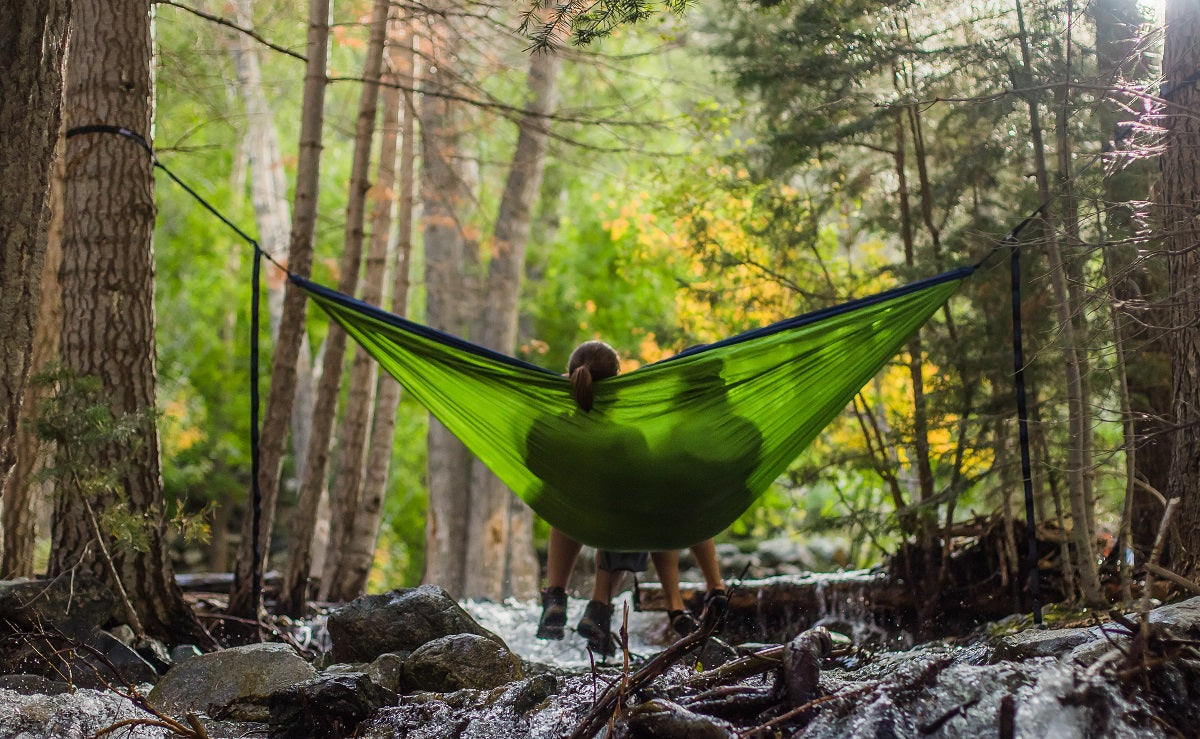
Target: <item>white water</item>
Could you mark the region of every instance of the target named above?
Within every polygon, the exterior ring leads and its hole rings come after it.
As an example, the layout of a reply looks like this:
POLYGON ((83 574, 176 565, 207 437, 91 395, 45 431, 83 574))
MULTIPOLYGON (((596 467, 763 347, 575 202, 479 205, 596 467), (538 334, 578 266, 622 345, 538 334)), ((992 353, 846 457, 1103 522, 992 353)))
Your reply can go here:
MULTIPOLYGON (((513 652, 525 660, 566 669, 588 668, 591 664, 586 641, 575 632, 575 627, 582 615, 587 601, 581 598, 569 598, 566 637, 560 641, 536 639, 537 624, 541 610, 539 602, 510 599, 502 603, 482 601, 467 601, 462 604, 465 610, 485 628, 501 637, 513 652)), ((649 656, 664 649, 672 640, 665 612, 636 612, 632 610, 632 591, 625 591, 614 598, 613 633, 619 633, 623 617, 627 614, 629 649, 632 656, 649 656)), ((595 660, 600 661, 600 655, 595 655, 595 660)))

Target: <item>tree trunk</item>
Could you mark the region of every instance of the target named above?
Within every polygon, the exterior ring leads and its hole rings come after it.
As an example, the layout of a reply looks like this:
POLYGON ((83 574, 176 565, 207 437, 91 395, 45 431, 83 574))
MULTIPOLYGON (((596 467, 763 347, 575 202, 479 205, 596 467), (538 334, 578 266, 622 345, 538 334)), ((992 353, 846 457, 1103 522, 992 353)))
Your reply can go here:
MULTIPOLYGON (((1050 202, 1050 190, 1037 99, 1030 97, 1031 138, 1035 160, 1035 170, 1041 201, 1047 205, 1043 212, 1047 255, 1059 327, 1059 339, 1063 355, 1069 418, 1067 477, 1072 520, 1072 544, 1084 602, 1090 605, 1099 605, 1105 602, 1100 586, 1095 556, 1094 537, 1089 525, 1093 515, 1090 510, 1088 488, 1085 478, 1090 461, 1083 456, 1090 446, 1085 438, 1090 432, 1075 326, 1067 280, 1056 232, 1059 221, 1050 202)), ((1024 68, 1028 74, 1032 63, 1019 1, 1017 5, 1024 68)))
MULTIPOLYGON (((303 615, 312 555, 312 541, 320 498, 325 488, 332 432, 336 414, 347 336, 341 328, 331 322, 325 343, 322 369, 312 416, 311 434, 293 521, 286 570, 280 596, 280 612, 292 615, 303 615)), ((370 38, 364 66, 364 80, 360 92, 343 249, 339 262, 338 291, 351 295, 356 293, 361 265, 366 196, 370 186, 369 169, 377 108, 388 7, 388 0, 375 0, 370 25, 370 38)), ((341 517, 352 516, 357 500, 330 499, 330 520, 336 523, 341 517)), ((362 461, 342 455, 342 465, 360 466, 362 461)), ((355 487, 345 492, 356 497, 359 490, 355 487)))
POLYGON ((0 298, 0 406, 0 491, 3 495, 3 540, 0 577, 24 574, 31 569, 32 527, 26 481, 16 477, 17 485, 8 484, 15 461, 15 445, 30 367, 50 212, 47 206, 62 114, 63 75, 71 13, 70 0, 15 0, 0 31, 0 67, 7 71, 0 83, 5 103, 0 109, 0 158, 6 175, 0 181, 0 298))
MULTIPOLYGON (((468 243, 464 232, 471 201, 460 150, 462 104, 449 98, 457 92, 453 70, 457 62, 458 38, 444 22, 432 22, 429 30, 429 63, 423 66, 421 89, 432 93, 421 100, 423 233, 425 253, 426 321, 432 327, 460 335, 465 333, 465 316, 474 297, 465 274, 468 243)), ((457 598, 464 592, 468 504, 470 456, 465 447, 431 416, 428 435, 428 474, 429 504, 426 529, 426 557, 423 581, 440 585, 457 598)), ((445 2, 433 3, 431 18, 441 18, 440 10, 447 10, 445 2)))
MULTIPOLYGON (((282 320, 274 352, 269 392, 260 440, 258 483, 261 500, 250 504, 260 510, 257 531, 252 510, 244 517, 234 582, 231 590, 229 613, 242 618, 257 618, 262 593, 255 593, 254 582, 263 575, 272 530, 288 427, 296 386, 296 363, 303 337, 307 301, 304 293, 288 283, 285 292, 282 320)), ((330 0, 310 0, 306 76, 293 212, 293 225, 288 254, 289 270, 307 278, 311 270, 317 201, 319 192, 319 172, 328 49, 330 0)))
MULTIPOLYGON (((116 417, 154 409, 156 391, 153 234, 155 212, 151 158, 135 141, 115 135, 87 134, 67 140, 62 279, 63 307, 62 362, 75 375, 99 378, 116 417)), ((149 136, 153 112, 151 4, 145 0, 75 0, 72 19, 73 30, 65 96, 67 127, 91 124, 116 125, 149 136)), ((111 462, 130 512, 143 523, 144 547, 118 547, 111 552, 123 585, 148 634, 178 639, 181 633, 211 642, 185 602, 175 580, 168 552, 158 433, 154 417, 149 414, 135 440, 113 442, 99 453, 111 462)), ((91 530, 89 505, 99 511, 113 500, 99 496, 94 502, 77 495, 60 497, 56 513, 50 571, 55 576, 75 569, 108 577, 91 530)))
MULTIPOLYGON (((321 580, 323 600, 348 601, 363 593, 374 556, 375 541, 381 517, 394 419, 385 432, 389 448, 376 450, 370 441, 373 429, 379 426, 378 413, 385 412, 394 417, 396 405, 381 409, 378 393, 383 385, 376 363, 362 347, 356 347, 351 372, 351 383, 342 431, 338 437, 343 440, 342 462, 333 489, 333 496, 356 500, 357 505, 333 528, 321 580), (368 490, 367 483, 376 454, 383 457, 384 468, 383 485, 368 490), (353 495, 341 491, 352 486, 358 491, 353 495), (349 460, 361 460, 358 464, 350 465, 349 460)), ((394 10, 387 19, 388 50, 382 79, 387 86, 382 91, 382 136, 377 180, 373 188, 374 196, 370 244, 366 261, 363 300, 374 305, 382 305, 385 296, 384 281, 388 273, 390 232, 396 185, 397 144, 401 135, 401 113, 405 100, 397 86, 401 84, 411 87, 411 43, 405 38, 404 26, 394 10)), ((401 163, 409 165, 408 184, 411 198, 411 138, 406 135, 409 159, 401 163)), ((395 262, 398 269, 408 269, 406 252, 395 262)), ((406 301, 407 285, 402 281, 397 287, 406 301)), ((411 203, 405 223, 411 234, 411 203)), ((398 242, 408 244, 408 237, 400 236, 398 242)), ((393 300, 393 309, 405 310, 393 300)))
MULTIPOLYGON (((375 405, 361 501, 355 516, 353 529, 332 582, 342 588, 340 598, 349 599, 365 593, 369 572, 374 560, 376 543, 381 520, 393 448, 395 421, 402 388, 389 374, 381 373, 378 378, 375 405)), ((409 290, 409 270, 412 241, 416 120, 413 87, 416 38, 409 22, 406 39, 398 37, 389 54, 397 83, 406 88, 402 93, 404 126, 400 132, 399 185, 396 195, 397 215, 397 231, 391 295, 391 312, 406 315, 409 290)))
POLYGON ((1174 426, 1168 497, 1181 499, 1179 517, 1172 527, 1178 534, 1172 537, 1172 561, 1177 568, 1194 579, 1200 578, 1200 249, 1196 248, 1200 238, 1200 118, 1193 112, 1200 109, 1200 86, 1195 75, 1200 66, 1200 5, 1193 0, 1169 0, 1166 9, 1167 29, 1164 48, 1162 96, 1168 103, 1164 112, 1165 148, 1162 158, 1162 227, 1170 277, 1171 329, 1168 339, 1172 361, 1174 426))
MULTIPOLYGON (((245 33, 230 33, 228 43, 245 112, 244 148, 247 153, 251 196, 260 245, 264 251, 279 259, 285 259, 292 224, 287 195, 287 184, 277 132, 266 89, 263 84, 260 62, 260 46, 245 33)), ((296 364, 297 378, 291 417, 291 445, 295 470, 303 470, 310 430, 313 389, 313 372, 308 334, 303 332, 296 364)), ((268 313, 272 336, 278 338, 282 321, 286 274, 272 267, 266 273, 268 313)), ((245 27, 253 26, 249 0, 236 0, 236 20, 245 27)))
MULTIPOLYGON (((1124 541, 1142 560, 1149 556, 1163 511, 1159 498, 1143 489, 1139 481, 1164 494, 1167 489, 1171 450, 1168 434, 1171 396, 1170 364, 1164 332, 1157 328, 1170 322, 1160 306, 1167 282, 1165 260, 1138 259, 1142 215, 1138 211, 1158 172, 1155 161, 1122 154, 1135 144, 1118 139, 1131 115, 1122 102, 1113 101, 1100 108, 1100 132, 1105 142, 1114 141, 1111 156, 1118 168, 1105 177, 1104 254, 1111 263, 1113 278, 1109 288, 1115 299, 1119 342, 1123 345, 1131 416, 1127 444, 1133 461, 1127 537, 1123 532, 1124 541)), ((1128 80, 1145 80, 1151 75, 1148 51, 1141 42, 1142 11, 1137 0, 1099 0, 1090 7, 1096 27, 1098 66, 1102 84, 1116 87, 1128 80)))
MULTIPOLYGON (((511 353, 515 350, 518 310, 533 203, 539 192, 549 134, 549 117, 556 104, 556 81, 562 63, 559 54, 549 51, 531 55, 527 79, 531 100, 519 124, 518 140, 496 220, 481 333, 477 340, 483 345, 504 353, 511 353)), ((510 492, 481 461, 473 458, 468 536, 469 546, 466 563, 465 597, 501 601, 508 593, 510 566, 528 572, 532 551, 510 551, 510 492)))
MULTIPOLYGON (((39 522, 45 531, 53 504, 54 486, 52 480, 38 480, 38 475, 54 453, 53 444, 40 440, 34 423, 47 390, 42 386, 26 384, 15 446, 16 463, 0 496, 3 506, 0 518, 3 522, 3 553, 0 559, 0 579, 34 576, 34 557, 39 522)), ((30 361, 30 375, 49 369, 59 362, 59 346, 62 323, 62 301, 58 275, 62 260, 64 159, 58 155, 54 162, 49 191, 50 219, 41 276, 37 315, 30 361)), ((66 149, 60 129, 58 151, 66 149)))

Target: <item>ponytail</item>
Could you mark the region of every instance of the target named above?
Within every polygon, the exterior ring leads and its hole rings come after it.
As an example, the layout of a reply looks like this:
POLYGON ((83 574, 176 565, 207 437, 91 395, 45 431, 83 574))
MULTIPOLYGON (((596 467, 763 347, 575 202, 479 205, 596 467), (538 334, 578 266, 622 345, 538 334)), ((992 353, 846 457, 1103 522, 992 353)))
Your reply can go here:
POLYGON ((594 396, 592 375, 588 364, 582 364, 571 373, 570 378, 574 397, 579 407, 585 411, 590 411, 593 406, 594 396))
POLYGON ((615 376, 620 370, 618 355, 612 347, 603 342, 593 340, 581 344, 573 351, 568 364, 568 372, 572 387, 572 392, 578 406, 586 412, 592 410, 594 398, 593 382, 615 376))

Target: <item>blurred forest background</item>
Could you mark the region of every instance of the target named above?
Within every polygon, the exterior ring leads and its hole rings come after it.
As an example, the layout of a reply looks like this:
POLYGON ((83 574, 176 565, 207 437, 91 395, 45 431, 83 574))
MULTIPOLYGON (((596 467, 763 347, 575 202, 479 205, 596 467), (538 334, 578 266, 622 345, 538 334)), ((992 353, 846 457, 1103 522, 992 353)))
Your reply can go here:
MULTIPOLYGON (((615 345, 629 368, 757 326, 986 259, 982 268, 722 540, 745 547, 775 536, 821 537, 847 568, 875 565, 909 545, 944 562, 967 537, 994 530, 1014 578, 1023 549, 1024 502, 1014 394, 1008 234, 1032 214, 1019 239, 1033 492, 1044 539, 1058 543, 1069 596, 1099 603, 1105 566, 1146 559, 1171 489, 1174 435, 1198 433, 1173 411, 1174 330, 1183 326, 1178 277, 1196 264, 1172 261, 1170 216, 1156 206, 1175 99, 1164 90, 1164 5, 1135 0, 804 0, 567 6, 567 18, 519 4, 253 0, 163 0, 151 6, 153 126, 143 130, 158 160, 282 263, 409 317, 557 370, 578 341, 599 337, 615 345)), ((262 544, 292 604, 433 581, 460 597, 533 597, 545 527, 473 462, 318 311, 304 311, 274 266, 265 265, 262 335, 265 399, 262 544)), ((146 422, 115 410, 96 425, 107 444, 157 424, 162 484, 170 564, 176 572, 253 570, 249 386, 252 247, 161 171, 154 179, 153 270, 157 412, 146 422)), ((63 448, 93 443, 71 436, 106 393, 62 374, 29 385, 4 507, 4 577, 54 570, 54 488, 113 491, 102 465, 65 467, 63 448)), ((71 312, 71 239, 50 223, 33 372, 59 366, 71 312)), ((140 126, 71 103, 74 48, 68 61, 65 125, 140 126)), ((137 524, 110 514, 100 520, 115 548, 138 545, 137 524)), ((1195 23, 1192 0, 1168 0, 1181 23, 1195 23)), ((105 134, 77 134, 66 143, 69 184, 73 150, 105 134)), ((111 157, 146 157, 135 143, 117 141, 111 157)), ((105 164, 109 188, 121 190, 120 169, 105 164)))

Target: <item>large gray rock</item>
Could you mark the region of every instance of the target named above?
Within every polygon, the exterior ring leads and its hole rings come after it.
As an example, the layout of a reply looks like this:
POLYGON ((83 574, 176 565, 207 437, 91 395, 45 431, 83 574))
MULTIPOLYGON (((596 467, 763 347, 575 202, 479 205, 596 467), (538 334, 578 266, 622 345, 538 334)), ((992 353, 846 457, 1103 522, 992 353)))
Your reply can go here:
POLYGON ((486 690, 524 678, 521 661, 503 643, 475 634, 455 634, 430 641, 412 653, 404 664, 405 685, 412 689, 434 692, 449 692, 465 689, 486 690))
POLYGON ((148 697, 152 704, 168 713, 201 712, 213 717, 229 718, 238 721, 267 721, 269 717, 268 700, 270 695, 315 677, 315 669, 286 644, 270 643, 247 645, 194 657, 175 666, 163 676, 148 697))
POLYGON ((362 596, 330 614, 327 627, 332 641, 332 654, 335 662, 370 662, 382 654, 392 652, 411 652, 434 639, 453 634, 472 634, 489 638, 502 644, 500 638, 484 629, 440 586, 424 585, 417 588, 398 589, 383 594, 362 596))
POLYGON ((55 629, 74 637, 86 637, 96 628, 105 626, 114 619, 118 603, 113 591, 101 581, 88 578, 65 576, 48 580, 16 580, 0 581, 0 622, 9 621, 25 627, 55 629))

